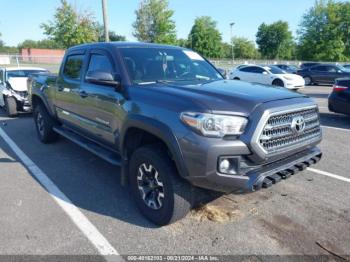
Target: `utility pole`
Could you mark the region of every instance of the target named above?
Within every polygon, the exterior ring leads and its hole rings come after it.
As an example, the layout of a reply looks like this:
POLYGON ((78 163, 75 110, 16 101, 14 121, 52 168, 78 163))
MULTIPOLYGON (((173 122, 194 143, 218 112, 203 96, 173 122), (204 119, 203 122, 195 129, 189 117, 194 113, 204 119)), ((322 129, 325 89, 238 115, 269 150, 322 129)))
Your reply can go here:
POLYGON ((109 38, 108 20, 107 9, 107 0, 102 0, 103 19, 104 25, 105 42, 109 42, 110 41, 109 38))
POLYGON ((232 57, 232 61, 234 61, 234 53, 233 38, 233 27, 235 24, 236 23, 232 22, 231 21, 230 26, 231 31, 230 29, 230 35, 231 49, 232 57))

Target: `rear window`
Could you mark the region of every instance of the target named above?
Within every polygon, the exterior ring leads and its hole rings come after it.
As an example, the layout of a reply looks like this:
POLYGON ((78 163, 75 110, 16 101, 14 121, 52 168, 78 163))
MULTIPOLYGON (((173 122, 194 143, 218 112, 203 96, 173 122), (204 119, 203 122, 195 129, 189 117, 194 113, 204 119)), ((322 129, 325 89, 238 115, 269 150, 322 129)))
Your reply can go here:
POLYGON ((80 80, 82 67, 83 65, 83 55, 70 55, 66 60, 66 61, 63 72, 64 76, 65 76, 68 78, 76 80, 80 80))

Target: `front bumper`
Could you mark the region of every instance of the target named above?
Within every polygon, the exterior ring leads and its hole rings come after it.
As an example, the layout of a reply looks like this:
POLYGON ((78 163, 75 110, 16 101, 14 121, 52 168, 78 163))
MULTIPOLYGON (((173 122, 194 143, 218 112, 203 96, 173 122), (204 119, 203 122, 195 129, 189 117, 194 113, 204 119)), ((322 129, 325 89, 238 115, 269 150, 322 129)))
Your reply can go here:
POLYGON ((270 163, 257 166, 249 166, 247 161, 244 157, 240 157, 240 165, 244 167, 241 171, 240 175, 225 175, 221 174, 216 171, 204 176, 191 176, 187 178, 193 185, 208 189, 227 193, 236 192, 252 192, 260 189, 269 187, 276 183, 293 175, 300 171, 302 171, 311 165, 319 162, 322 156, 322 152, 316 147, 308 149, 280 160, 270 163))

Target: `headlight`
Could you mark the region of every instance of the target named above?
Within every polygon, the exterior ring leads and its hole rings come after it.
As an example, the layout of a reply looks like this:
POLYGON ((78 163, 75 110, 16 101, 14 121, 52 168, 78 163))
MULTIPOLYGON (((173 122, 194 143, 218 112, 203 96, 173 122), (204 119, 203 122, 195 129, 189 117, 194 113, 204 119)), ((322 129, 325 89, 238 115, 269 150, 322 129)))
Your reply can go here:
POLYGON ((223 137, 227 135, 239 135, 243 133, 246 126, 248 122, 247 118, 238 116, 219 115, 213 114, 200 113, 190 112, 185 112, 181 114, 181 120, 187 125, 191 127, 200 132, 203 136, 219 137, 223 137))

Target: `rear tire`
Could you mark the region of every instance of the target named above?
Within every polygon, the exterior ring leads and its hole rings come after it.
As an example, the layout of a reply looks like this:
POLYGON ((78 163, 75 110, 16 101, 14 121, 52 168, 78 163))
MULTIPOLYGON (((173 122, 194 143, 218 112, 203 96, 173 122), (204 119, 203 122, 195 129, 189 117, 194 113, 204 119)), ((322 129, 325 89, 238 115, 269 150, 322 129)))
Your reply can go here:
POLYGON ((232 80, 236 80, 239 81, 241 79, 237 77, 236 77, 232 80))
POLYGON ((142 214, 149 220, 154 223, 161 226, 175 222, 186 216, 191 209, 192 195, 192 189, 191 185, 181 179, 168 155, 164 150, 160 150, 158 145, 150 145, 137 149, 132 155, 130 165, 130 171, 129 186, 137 206, 142 214))
POLYGON ((8 116, 9 117, 16 117, 18 114, 17 109, 17 105, 16 101, 14 97, 5 97, 4 102, 5 100, 5 109, 8 116))
POLYGON ((54 125, 55 125, 54 121, 48 113, 45 107, 41 104, 40 104, 35 107, 34 112, 34 119, 38 137, 41 142, 45 144, 54 142, 58 139, 58 135, 53 129, 54 125))
POLYGON ((272 85, 282 87, 284 87, 284 82, 282 81, 283 80, 277 79, 273 81, 272 85))

